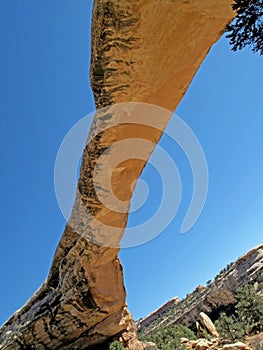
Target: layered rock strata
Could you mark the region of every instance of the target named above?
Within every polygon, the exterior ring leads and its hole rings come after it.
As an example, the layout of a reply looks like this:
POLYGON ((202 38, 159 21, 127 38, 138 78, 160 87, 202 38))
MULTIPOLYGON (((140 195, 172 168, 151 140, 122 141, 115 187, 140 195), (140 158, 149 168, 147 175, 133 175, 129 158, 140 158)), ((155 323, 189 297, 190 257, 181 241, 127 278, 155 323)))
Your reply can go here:
MULTIPOLYGON (((223 311, 227 312, 232 310, 237 301, 235 297, 235 293, 236 289, 246 283, 255 283, 256 286, 258 280, 262 279, 263 273, 263 244, 252 249, 234 262, 230 264, 219 273, 212 282, 205 287, 198 287, 184 299, 175 305, 170 303, 170 308, 163 312, 163 307, 156 311, 153 318, 152 314, 139 321, 137 325, 140 334, 145 335, 154 333, 159 329, 176 323, 184 325, 196 330, 196 320, 200 319, 200 313, 204 312, 213 319, 217 319, 219 313, 223 311)), ((214 336, 217 336, 215 332, 214 336)))

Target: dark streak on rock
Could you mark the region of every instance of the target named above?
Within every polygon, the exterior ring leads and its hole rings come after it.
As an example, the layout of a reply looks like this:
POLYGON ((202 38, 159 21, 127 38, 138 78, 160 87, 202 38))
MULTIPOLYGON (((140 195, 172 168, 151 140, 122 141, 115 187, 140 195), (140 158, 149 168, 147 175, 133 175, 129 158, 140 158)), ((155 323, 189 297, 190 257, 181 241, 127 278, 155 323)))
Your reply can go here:
POLYGON ((111 80, 112 74, 126 74, 123 70, 123 64, 130 67, 134 62, 130 59, 128 63, 122 60, 108 58, 111 56, 109 52, 114 48, 124 51, 130 51, 131 48, 139 47, 139 40, 135 37, 131 37, 132 29, 138 22, 140 18, 135 18, 134 15, 130 9, 131 4, 128 1, 126 7, 122 8, 116 5, 116 1, 108 1, 106 2, 98 2, 96 9, 93 13, 94 19, 94 23, 96 23, 96 27, 92 26, 92 36, 93 40, 92 45, 93 51, 91 63, 90 75, 91 85, 93 90, 97 108, 100 108, 111 105, 114 101, 113 97, 115 92, 121 89, 125 89, 126 85, 119 86, 118 90, 115 90, 116 86, 111 80), (119 65, 113 69, 107 66, 112 62, 119 65), (113 87, 108 90, 107 87, 113 87))

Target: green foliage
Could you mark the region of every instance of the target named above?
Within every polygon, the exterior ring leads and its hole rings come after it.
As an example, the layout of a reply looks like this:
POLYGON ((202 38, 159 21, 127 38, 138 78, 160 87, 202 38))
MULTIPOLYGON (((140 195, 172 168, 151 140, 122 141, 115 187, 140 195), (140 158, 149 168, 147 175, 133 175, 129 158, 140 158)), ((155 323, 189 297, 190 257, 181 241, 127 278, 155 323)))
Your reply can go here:
POLYGON ((185 350, 186 348, 185 346, 181 344, 180 339, 180 338, 184 337, 190 339, 196 339, 195 334, 188 328, 184 326, 178 325, 174 325, 176 326, 170 326, 161 330, 160 330, 153 335, 149 337, 144 337, 142 340, 154 342, 160 350, 185 350))
POLYGON ((254 286, 249 284, 246 284, 237 290, 237 296, 238 302, 236 306, 236 312, 240 321, 243 325, 246 334, 249 334, 250 332, 263 331, 263 300, 262 296, 258 294, 254 286))
POLYGON ((224 313, 221 313, 218 320, 216 320, 215 325, 221 337, 226 340, 239 340, 243 338, 245 333, 243 327, 234 315, 228 316, 224 313))
MULTIPOLYGON (((258 278, 254 284, 248 283, 237 289, 236 294, 237 303, 233 315, 228 315, 225 313, 221 313, 219 317, 215 322, 216 327, 222 339, 231 341, 241 340, 247 335, 263 331, 263 276, 258 278)), ((190 305, 194 304, 207 289, 196 289, 175 308, 169 309, 165 314, 166 320, 163 314, 155 319, 151 328, 147 330, 152 332, 150 336, 141 336, 140 340, 154 342, 160 350, 186 350, 185 346, 180 342, 180 338, 184 337, 190 339, 196 339, 195 334, 188 328, 181 325, 169 326, 167 328, 166 324, 176 317, 174 316, 181 313, 188 308, 188 302, 190 305), (163 329, 157 330, 160 323, 162 323, 163 329)), ((210 337, 205 330, 202 330, 202 336, 209 339, 210 337)), ((232 264, 227 267, 231 268, 232 264)))
POLYGON ((109 349, 110 350, 124 350, 127 348, 124 348, 122 344, 118 341, 115 341, 111 343, 109 349))
POLYGON ((204 338, 208 340, 211 340, 212 336, 208 333, 206 329, 200 325, 199 326, 199 332, 198 337, 204 338))
POLYGON ((246 335, 263 331, 263 297, 258 293, 262 291, 263 287, 262 283, 258 283, 256 289, 256 285, 246 284, 241 287, 237 289, 236 293, 237 303, 235 307, 235 314, 228 317, 225 313, 221 313, 218 320, 215 323, 217 329, 219 333, 223 339, 228 339, 233 340, 242 339, 246 335))
POLYGON ((251 47, 253 52, 258 52, 263 55, 263 34, 262 36, 263 28, 263 0, 236 0, 232 6, 235 11, 237 11, 237 15, 234 22, 226 27, 227 36, 230 40, 230 44, 231 44, 234 51, 242 49, 247 46, 251 47))

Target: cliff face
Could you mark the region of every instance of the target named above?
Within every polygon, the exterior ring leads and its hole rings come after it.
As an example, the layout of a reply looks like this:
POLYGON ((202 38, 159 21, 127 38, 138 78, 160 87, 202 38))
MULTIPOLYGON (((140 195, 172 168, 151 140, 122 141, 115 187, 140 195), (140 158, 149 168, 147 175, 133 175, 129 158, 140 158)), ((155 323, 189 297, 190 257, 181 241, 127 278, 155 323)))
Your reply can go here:
POLYGON ((180 299, 178 297, 174 297, 174 298, 170 300, 159 308, 159 309, 156 310, 149 315, 138 322, 139 328, 141 328, 143 330, 147 328, 147 326, 151 326, 152 322, 153 323, 163 315, 167 315, 170 311, 176 308, 176 305, 180 303, 180 299))
POLYGON ((140 334, 145 335, 150 334, 163 327, 177 323, 182 324, 194 329, 196 320, 198 320, 200 312, 204 312, 213 319, 217 318, 218 314, 222 311, 231 310, 236 302, 234 293, 237 288, 247 282, 256 282, 260 276, 263 276, 263 244, 251 250, 246 254, 242 256, 236 261, 230 264, 218 274, 212 283, 205 287, 201 286, 197 287, 194 292, 190 294, 183 300, 175 304, 170 304, 170 308, 164 313, 162 307, 154 313, 139 321, 138 324, 138 330, 140 334))
POLYGON ((196 71, 212 45, 220 36, 225 26, 233 17, 231 6, 232 0, 117 0, 94 0, 92 31, 91 83, 97 108, 108 107, 103 111, 97 111, 83 156, 75 203, 70 220, 66 227, 56 252, 48 278, 24 307, 16 312, 0 330, 1 349, 86 349, 101 344, 113 336, 131 328, 131 317, 126 308, 123 281, 122 268, 118 258, 119 242, 125 230, 131 195, 131 185, 139 176, 159 139, 170 117, 170 113, 165 114, 159 129, 123 125, 127 111, 107 106, 122 102, 149 102, 173 111, 179 103, 196 71), (143 161, 133 159, 120 163, 114 170, 111 182, 115 196, 125 202, 123 211, 112 210, 102 203, 95 189, 94 174, 102 181, 97 187, 104 197, 109 193, 104 176, 110 172, 110 152, 105 152, 113 143, 134 136, 151 141, 145 149, 145 155, 143 161), (111 127, 117 119, 119 126, 111 127))

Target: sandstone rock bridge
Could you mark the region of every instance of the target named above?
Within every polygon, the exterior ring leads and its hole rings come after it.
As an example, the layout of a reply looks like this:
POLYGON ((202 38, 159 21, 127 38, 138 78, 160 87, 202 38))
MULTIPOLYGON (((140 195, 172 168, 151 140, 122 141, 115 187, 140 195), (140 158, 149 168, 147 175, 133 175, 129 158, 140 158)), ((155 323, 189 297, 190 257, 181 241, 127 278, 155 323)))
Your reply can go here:
MULTIPOLYGON (((107 160, 110 153, 104 152, 112 143, 134 135, 157 143, 163 133, 155 128, 122 124, 122 113, 114 108, 115 104, 123 102, 145 102, 165 108, 172 112, 162 120, 163 130, 170 116, 181 100, 197 70, 211 47, 222 35, 225 25, 234 18, 230 0, 94 0, 92 26, 92 52, 90 72, 91 82, 97 109, 107 106, 107 112, 96 114, 91 129, 88 142, 84 152, 76 199, 71 218, 66 226, 62 237, 55 254, 49 276, 32 298, 3 325, 0 331, 0 350, 37 349, 62 350, 106 348, 107 341, 118 334, 129 340, 134 330, 132 319, 126 307, 122 268, 118 256, 118 244, 124 232, 127 221, 128 211, 116 212, 103 205, 96 194, 93 178, 95 168, 102 172, 107 172, 107 160), (91 239, 96 233, 101 240, 106 237, 110 241, 104 246, 91 239), (119 126, 105 130, 105 126, 111 126, 112 120, 118 120, 119 126)), ((127 203, 127 210, 131 196, 131 185, 138 178, 153 150, 151 141, 144 160, 127 160, 118 165, 112 175, 112 184, 115 195, 127 203)), ((132 340, 128 346, 138 349, 145 347, 132 340)))

